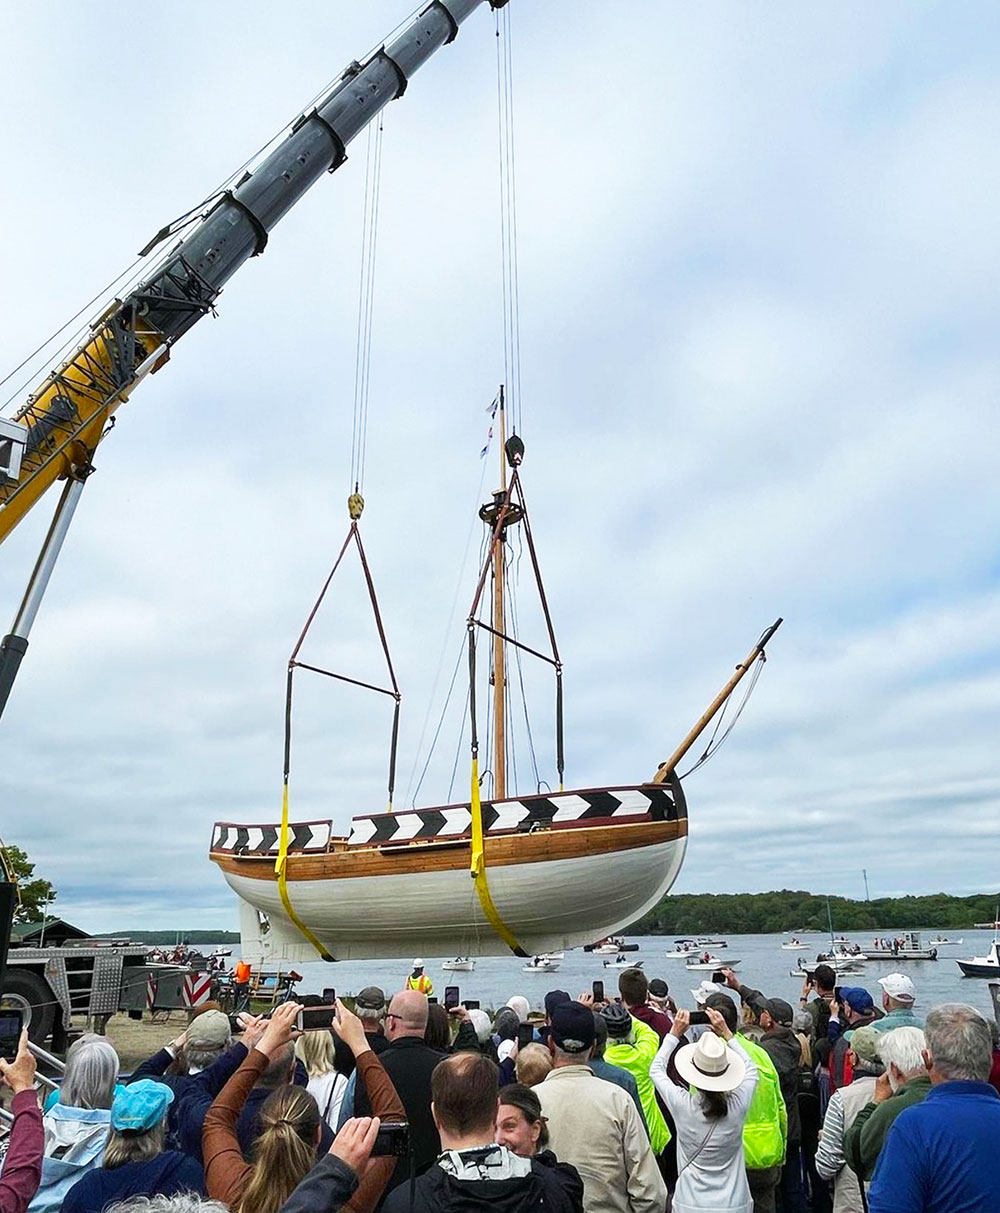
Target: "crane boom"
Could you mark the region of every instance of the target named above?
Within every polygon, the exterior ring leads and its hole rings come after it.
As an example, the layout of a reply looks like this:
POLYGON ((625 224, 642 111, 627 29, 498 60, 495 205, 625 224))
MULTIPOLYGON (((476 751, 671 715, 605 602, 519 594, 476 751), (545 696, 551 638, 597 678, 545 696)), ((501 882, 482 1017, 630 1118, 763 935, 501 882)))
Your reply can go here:
POLYGON ((116 300, 93 325, 87 339, 35 390, 12 420, 0 427, 0 543, 57 478, 84 478, 109 419, 146 374, 159 369, 169 356, 172 345, 213 307, 225 283, 249 259, 263 252, 271 229, 319 178, 344 163, 347 146, 390 101, 402 95, 411 76, 439 47, 453 41, 462 22, 485 2, 500 9, 508 0, 434 0, 387 46, 383 46, 363 64, 353 63, 318 105, 297 115, 286 138, 232 189, 224 191, 156 269, 123 299, 116 300))

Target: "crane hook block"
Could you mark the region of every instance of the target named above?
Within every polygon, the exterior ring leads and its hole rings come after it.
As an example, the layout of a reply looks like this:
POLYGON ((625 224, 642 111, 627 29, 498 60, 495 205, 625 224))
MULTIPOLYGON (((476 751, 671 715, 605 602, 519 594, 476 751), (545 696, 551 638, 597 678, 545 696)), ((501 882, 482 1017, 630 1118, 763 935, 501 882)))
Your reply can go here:
POLYGON ((358 492, 354 492, 348 498, 347 503, 350 517, 353 521, 357 521, 361 517, 365 504, 363 496, 358 492))

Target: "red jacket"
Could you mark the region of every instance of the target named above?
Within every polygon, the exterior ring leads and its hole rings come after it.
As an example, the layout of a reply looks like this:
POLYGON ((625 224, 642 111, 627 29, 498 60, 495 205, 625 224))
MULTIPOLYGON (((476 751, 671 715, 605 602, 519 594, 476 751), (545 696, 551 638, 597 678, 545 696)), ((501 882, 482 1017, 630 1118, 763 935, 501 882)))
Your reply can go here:
POLYGON ((9 1144, 0 1179, 0 1213, 24 1213, 40 1184, 44 1139, 42 1115, 35 1090, 27 1090, 14 1095, 11 1107, 14 1117, 9 1144))

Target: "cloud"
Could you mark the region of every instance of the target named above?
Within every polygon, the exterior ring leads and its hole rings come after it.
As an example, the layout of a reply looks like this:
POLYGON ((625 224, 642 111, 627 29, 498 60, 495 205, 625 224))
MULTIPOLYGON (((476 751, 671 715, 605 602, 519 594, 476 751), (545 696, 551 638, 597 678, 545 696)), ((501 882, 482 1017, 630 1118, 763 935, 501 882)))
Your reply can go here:
MULTIPOLYGON (((995 413, 997 90, 995 7, 971 3, 960 24, 934 5, 853 5, 765 17, 734 4, 699 9, 629 0, 614 9, 555 0, 543 6, 514 5, 524 478, 566 672, 568 783, 583 786, 645 779, 670 752, 767 623, 784 614, 761 682, 726 747, 687 783, 693 836, 678 889, 720 891, 794 886, 857 894, 863 866, 875 891, 978 890, 995 884, 995 736, 1000 680, 995 413)), ((285 666, 293 643, 346 532, 365 139, 339 172, 317 184, 158 373, 138 390, 100 454, 42 612, 0 736, 4 829, 60 888, 63 913, 89 927, 234 925, 234 900, 205 855, 213 820, 273 820, 279 803, 285 666)), ((495 454, 480 464, 489 403, 503 375, 493 21, 478 13, 386 112, 363 530, 404 700, 397 801, 413 795, 459 653, 479 550, 474 511, 494 486, 495 454)), ((83 13, 38 3, 9 23, 0 154, 12 166, 2 201, 4 366, 12 366, 118 272, 158 226, 205 195, 336 73, 404 15, 393 2, 356 7, 300 5, 291 23, 252 3, 245 23, 191 56, 201 10, 186 1, 140 55, 127 22, 96 31, 83 13)), ((341 827, 385 798, 388 705, 303 676, 296 688, 293 810, 341 827)), ((316 660, 376 681, 385 676, 356 568, 344 568, 309 641, 316 660)), ((438 804, 467 779, 462 668, 419 797, 438 804)), ((0 596, 11 615, 47 523, 48 501, 4 544, 0 596)), ((551 676, 525 665, 540 778, 553 781, 551 676)), ((517 574, 523 634, 542 636, 525 557, 517 574)), ((522 752, 519 784, 533 786, 533 763, 522 752)))

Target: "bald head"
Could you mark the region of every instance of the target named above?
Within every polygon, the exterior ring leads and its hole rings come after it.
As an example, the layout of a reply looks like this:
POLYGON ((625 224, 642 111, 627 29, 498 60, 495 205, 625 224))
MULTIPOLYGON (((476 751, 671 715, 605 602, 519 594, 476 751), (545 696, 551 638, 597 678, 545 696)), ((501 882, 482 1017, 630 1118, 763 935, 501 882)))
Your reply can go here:
POLYGON ((386 1017, 386 1035, 391 1040, 408 1036, 423 1037, 428 1021, 428 998, 418 991, 404 990, 394 995, 390 1003, 386 1017))

